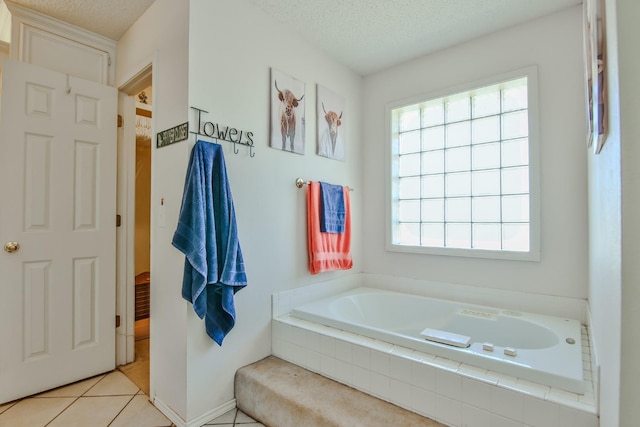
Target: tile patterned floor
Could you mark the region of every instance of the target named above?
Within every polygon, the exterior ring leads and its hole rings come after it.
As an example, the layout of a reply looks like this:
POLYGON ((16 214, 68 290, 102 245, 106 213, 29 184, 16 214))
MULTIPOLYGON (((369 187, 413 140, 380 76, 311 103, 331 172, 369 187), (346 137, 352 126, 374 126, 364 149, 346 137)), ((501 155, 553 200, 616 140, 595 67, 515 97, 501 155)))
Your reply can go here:
POLYGON ((266 427, 262 424, 253 419, 239 410, 234 409, 204 425, 206 426, 229 427, 266 427))
MULTIPOLYGON (((0 405, 0 427, 167 427, 175 425, 150 403, 148 398, 137 385, 127 378, 121 371, 115 371, 9 403, 0 405)), ((227 427, 253 427, 264 426, 240 411, 234 409, 207 424, 207 426, 227 427)))
POLYGON ((134 362, 120 366, 117 369, 124 373, 128 378, 140 388, 142 392, 149 396, 150 392, 149 373, 150 368, 149 347, 149 339, 135 340, 135 358, 134 362))

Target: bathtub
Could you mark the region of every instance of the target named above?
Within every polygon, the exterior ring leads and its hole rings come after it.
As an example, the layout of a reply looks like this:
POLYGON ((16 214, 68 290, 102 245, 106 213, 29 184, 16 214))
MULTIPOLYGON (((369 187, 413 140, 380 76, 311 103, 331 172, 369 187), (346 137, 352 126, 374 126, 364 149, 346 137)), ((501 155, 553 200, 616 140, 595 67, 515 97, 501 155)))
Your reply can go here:
POLYGON ((581 325, 577 320, 560 318, 443 300, 363 287, 296 307, 290 312, 291 316, 444 358, 583 395, 585 389, 582 360, 581 325))

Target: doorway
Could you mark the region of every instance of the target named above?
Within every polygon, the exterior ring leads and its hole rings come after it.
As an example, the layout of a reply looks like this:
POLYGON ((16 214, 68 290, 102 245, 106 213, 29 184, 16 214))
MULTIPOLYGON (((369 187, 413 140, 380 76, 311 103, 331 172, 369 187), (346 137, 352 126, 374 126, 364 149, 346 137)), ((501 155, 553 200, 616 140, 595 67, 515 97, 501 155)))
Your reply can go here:
POLYGON ((136 95, 136 132, 135 187, 134 252, 135 289, 134 293, 135 305, 134 330, 135 342, 149 339, 150 304, 151 281, 150 271, 151 197, 151 129, 152 109, 151 105, 152 87, 149 86, 136 95))
POLYGON ((121 96, 120 112, 124 130, 119 146, 121 153, 118 160, 119 166, 119 208, 118 213, 122 216, 121 239, 118 249, 121 269, 118 274, 119 279, 120 313, 123 323, 119 342, 122 346, 117 353, 119 369, 147 395, 150 396, 150 360, 151 322, 151 296, 153 292, 153 279, 151 269, 151 193, 153 97, 152 93, 151 64, 127 84, 120 88, 121 96))
POLYGON ((151 223, 150 214, 151 196, 151 131, 152 109, 151 105, 152 87, 150 85, 135 95, 136 103, 135 126, 135 203, 134 228, 134 362, 119 367, 121 371, 139 387, 145 394, 149 395, 149 373, 150 315, 150 298, 152 290, 150 267, 150 245, 151 223))

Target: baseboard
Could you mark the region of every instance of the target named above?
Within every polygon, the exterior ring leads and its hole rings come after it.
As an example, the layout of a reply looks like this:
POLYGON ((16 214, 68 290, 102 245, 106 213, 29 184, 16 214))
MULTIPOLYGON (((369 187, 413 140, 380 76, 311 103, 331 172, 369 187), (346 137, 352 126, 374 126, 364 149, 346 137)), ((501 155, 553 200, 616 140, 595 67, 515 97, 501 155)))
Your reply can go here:
POLYGON ((171 408, 159 399, 156 397, 153 401, 154 406, 178 427, 199 427, 215 419, 236 407, 236 400, 235 398, 205 413, 198 417, 187 422, 171 408))
POLYGON ((178 427, 187 427, 187 422, 171 408, 155 396, 152 401, 153 405, 178 427))
POLYGON ((236 408, 236 400, 235 398, 228 402, 227 402, 220 406, 207 412, 200 416, 188 422, 186 427, 199 427, 217 418, 231 410, 236 408))

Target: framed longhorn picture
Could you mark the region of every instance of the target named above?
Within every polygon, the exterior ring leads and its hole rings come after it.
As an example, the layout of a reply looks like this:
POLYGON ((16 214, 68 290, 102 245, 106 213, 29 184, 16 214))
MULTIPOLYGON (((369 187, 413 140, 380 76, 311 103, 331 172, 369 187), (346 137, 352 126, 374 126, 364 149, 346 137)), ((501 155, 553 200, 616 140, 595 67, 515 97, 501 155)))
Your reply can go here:
POLYGON ((317 84, 317 128, 318 136, 317 153, 318 155, 341 161, 345 161, 346 155, 346 139, 345 124, 348 120, 345 111, 345 99, 327 88, 317 84))
POLYGON ((270 145, 273 148, 303 155, 305 151, 305 104, 304 100, 305 88, 305 83, 271 67, 270 101, 271 115, 270 122, 271 126, 270 145))
POLYGON ((606 63, 606 37, 604 0, 585 0, 583 4, 584 28, 584 46, 587 116, 587 147, 593 147, 595 154, 599 154, 603 147, 606 140, 608 128, 608 111, 606 87, 607 68, 606 63))

